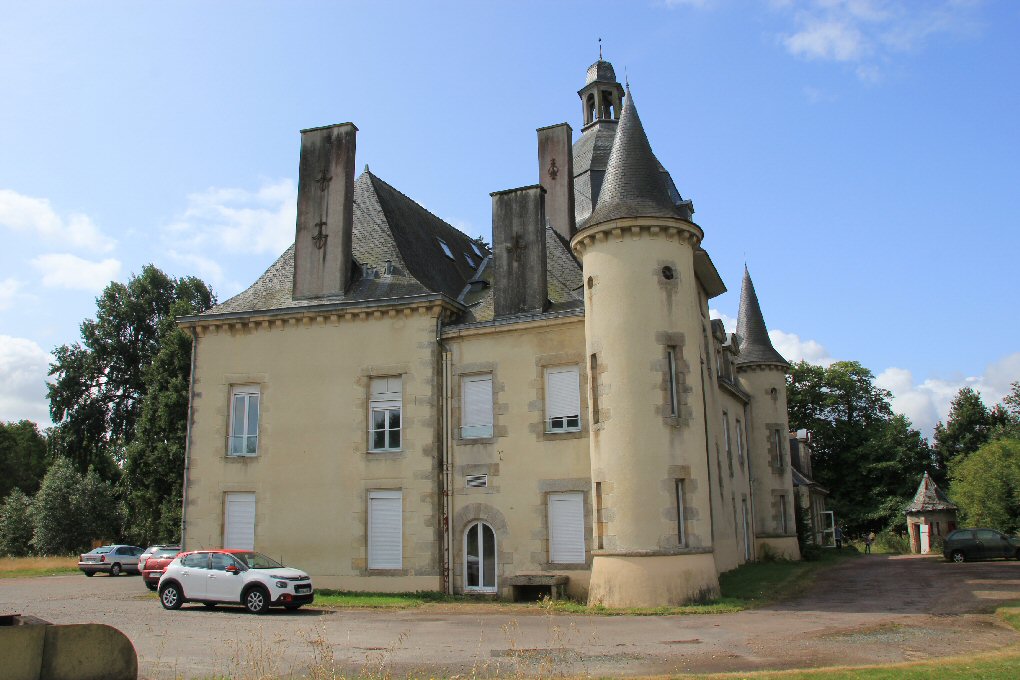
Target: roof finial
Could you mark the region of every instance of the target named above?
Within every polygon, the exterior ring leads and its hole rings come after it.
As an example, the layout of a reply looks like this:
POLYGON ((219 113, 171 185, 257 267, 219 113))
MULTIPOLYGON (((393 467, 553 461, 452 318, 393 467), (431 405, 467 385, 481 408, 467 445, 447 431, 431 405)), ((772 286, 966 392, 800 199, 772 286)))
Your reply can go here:
POLYGON ((627 71, 627 67, 625 64, 625 85, 629 93, 629 76, 627 71))
POLYGON ((600 37, 598 38, 599 48, 599 61, 603 61, 602 44, 602 38, 600 37))

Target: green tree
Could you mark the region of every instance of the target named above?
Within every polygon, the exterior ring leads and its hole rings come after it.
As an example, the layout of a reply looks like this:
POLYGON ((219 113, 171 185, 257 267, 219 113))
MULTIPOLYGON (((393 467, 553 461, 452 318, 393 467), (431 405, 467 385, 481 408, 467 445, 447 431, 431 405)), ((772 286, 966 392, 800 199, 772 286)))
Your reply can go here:
POLYGON ((937 423, 934 434, 934 447, 939 459, 949 466, 955 464, 976 450, 990 439, 993 425, 991 414, 976 391, 969 387, 963 387, 952 400, 949 416, 945 424, 937 423))
POLYGON ((43 554, 66 554, 80 551, 88 547, 93 540, 115 538, 119 533, 119 519, 117 495, 111 483, 103 478, 92 468, 84 476, 77 472, 73 463, 62 457, 54 461, 43 480, 32 504, 33 533, 31 543, 36 553, 43 554))
POLYGON ((0 500, 16 488, 30 495, 35 493, 46 471, 48 459, 46 438, 39 430, 36 424, 26 419, 18 422, 0 423, 0 500))
POLYGON ((986 444, 954 465, 951 472, 950 498, 960 507, 961 519, 965 525, 993 527, 1009 533, 1016 532, 1020 527, 1020 439, 1001 439, 986 444))
POLYGON ((192 344, 192 336, 175 325, 173 317, 195 314, 205 309, 202 305, 196 306, 194 299, 206 300, 199 295, 183 297, 174 303, 171 316, 165 320, 160 349, 145 372, 146 390, 136 428, 135 438, 127 449, 123 483, 128 521, 125 528, 128 536, 137 543, 176 542, 180 540, 180 529, 184 462, 186 442, 192 344))
POLYGON ((19 488, 15 487, 0 506, 0 555, 19 557, 29 554, 31 541, 33 534, 32 515, 31 510, 33 501, 19 488))
POLYGON ((134 438, 135 428, 147 390, 146 375, 167 334, 173 331, 173 315, 182 309, 195 313, 209 309, 215 298, 207 285, 192 276, 174 280, 153 265, 146 265, 139 275, 131 277, 127 284, 111 282, 97 300, 97 315, 81 324, 81 342, 56 348, 50 370, 53 380, 49 387, 50 413, 56 425, 52 434, 54 451, 74 461, 80 473, 92 466, 108 478, 116 477, 127 447, 134 438))
POLYGON ((788 399, 791 429, 807 429, 812 432, 813 472, 816 480, 830 490, 829 506, 851 534, 871 530, 877 531, 900 522, 901 508, 908 502, 925 470, 933 465, 932 453, 926 442, 905 417, 893 414, 890 403, 891 393, 876 386, 871 372, 857 362, 836 362, 826 368, 801 361, 791 366, 788 382, 788 399))

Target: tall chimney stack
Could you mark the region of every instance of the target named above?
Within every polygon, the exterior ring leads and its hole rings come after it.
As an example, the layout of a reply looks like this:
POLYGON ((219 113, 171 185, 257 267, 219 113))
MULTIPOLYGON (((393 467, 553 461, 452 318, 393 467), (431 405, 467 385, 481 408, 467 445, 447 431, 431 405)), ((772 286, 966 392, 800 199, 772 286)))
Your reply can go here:
POLYGON ((544 311, 547 300, 545 190, 539 185, 491 193, 492 201, 495 313, 497 317, 523 313, 544 311))
POLYGON ((352 122, 302 130, 294 260, 293 295, 295 299, 342 295, 350 283, 352 271, 353 192, 357 127, 352 122))
POLYGON ((553 228, 569 241, 575 231, 574 177, 572 153, 572 130, 569 124, 563 123, 537 129, 540 184, 546 191, 546 217, 553 228))

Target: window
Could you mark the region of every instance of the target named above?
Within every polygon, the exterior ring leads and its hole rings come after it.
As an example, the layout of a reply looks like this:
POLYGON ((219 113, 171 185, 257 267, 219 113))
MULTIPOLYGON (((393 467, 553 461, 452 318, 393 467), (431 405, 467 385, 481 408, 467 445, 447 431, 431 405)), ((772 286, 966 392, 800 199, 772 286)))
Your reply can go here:
POLYGON ((225 571, 228 566, 238 567, 237 562, 229 554, 223 553, 211 553, 210 558, 210 569, 221 571, 225 571))
POLYGON ((229 455, 236 456, 253 456, 257 454, 258 444, 258 428, 260 408, 260 389, 258 385, 246 385, 242 386, 234 386, 231 391, 231 408, 229 446, 229 455))
POLYGON ((600 422, 598 399, 598 374, 597 355, 593 352, 590 356, 590 364, 589 383, 591 395, 590 397, 591 411, 591 422, 596 423, 600 422))
POLYGON ((483 253, 479 247, 475 242, 471 242, 471 247, 472 249, 479 258, 484 257, 483 253))
POLYGON ((577 492, 548 494, 549 563, 581 564, 585 562, 585 544, 583 510, 583 493, 577 492))
POLYGON ((678 405, 678 394, 676 376, 676 348, 670 345, 666 352, 668 377, 668 383, 670 411, 670 416, 675 417, 679 416, 678 405))
POLYGON ((472 258, 466 252, 464 255, 465 260, 468 264, 470 267, 475 268, 476 264, 472 258))
POLYGON ((742 423, 740 419, 736 419, 736 443, 738 459, 739 464, 743 467, 744 462, 743 441, 742 423))
POLYGON ((595 515, 594 520, 596 527, 596 549, 604 549, 604 534, 605 526, 603 518, 603 507, 602 482, 595 482, 595 515))
POLYGON ((724 411, 723 413, 724 435, 724 441, 728 462, 729 475, 732 477, 734 475, 733 456, 731 442, 730 424, 728 412, 724 411))
POLYGON ((401 446, 401 414, 402 380, 400 376, 373 378, 370 385, 369 451, 384 451, 399 450, 401 446))
POLYGON ((465 534, 465 590, 481 592, 496 592, 496 545, 494 533, 489 525, 480 521, 475 521, 470 524, 465 534))
POLYGON ((461 435, 463 439, 480 438, 489 438, 493 436, 493 407, 492 378, 491 374, 468 375, 462 378, 462 392, 461 435))
POLYGON ((256 493, 245 492, 247 493, 229 493, 225 495, 223 548, 230 549, 254 550, 254 542, 256 511, 256 493))
POLYGON ((787 518, 787 500, 785 495, 779 495, 778 498, 779 512, 778 525, 780 533, 785 535, 788 531, 787 518))
POLYGON ((772 464, 774 469, 777 473, 783 471, 783 455, 782 442, 783 438, 780 429, 776 428, 771 430, 770 444, 772 464))
POLYGON ((681 548, 686 546, 685 516, 684 509, 685 498, 684 489, 684 479, 677 479, 675 482, 675 488, 678 532, 678 544, 681 548))
POLYGON ((181 558, 181 567, 208 569, 210 553, 194 553, 181 558))
POLYGON ((449 259, 453 260, 455 259, 453 254, 446 242, 441 239, 437 238, 437 241, 441 248, 443 252, 449 259))
POLYGON ((398 490, 369 491, 368 520, 368 569, 402 569, 402 492, 398 490))
POLYGON ((546 369, 546 431, 550 433, 576 431, 580 431, 580 403, 578 370, 577 366, 546 369))

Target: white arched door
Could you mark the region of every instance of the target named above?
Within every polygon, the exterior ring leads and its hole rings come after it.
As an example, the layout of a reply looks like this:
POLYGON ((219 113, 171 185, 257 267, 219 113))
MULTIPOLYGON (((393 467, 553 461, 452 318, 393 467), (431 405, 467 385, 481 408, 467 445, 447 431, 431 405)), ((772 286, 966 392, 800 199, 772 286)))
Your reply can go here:
POLYGON ((496 544, 494 532, 489 525, 481 521, 476 521, 469 524, 465 532, 464 540, 465 570, 464 579, 465 591, 480 592, 496 592, 496 544))

